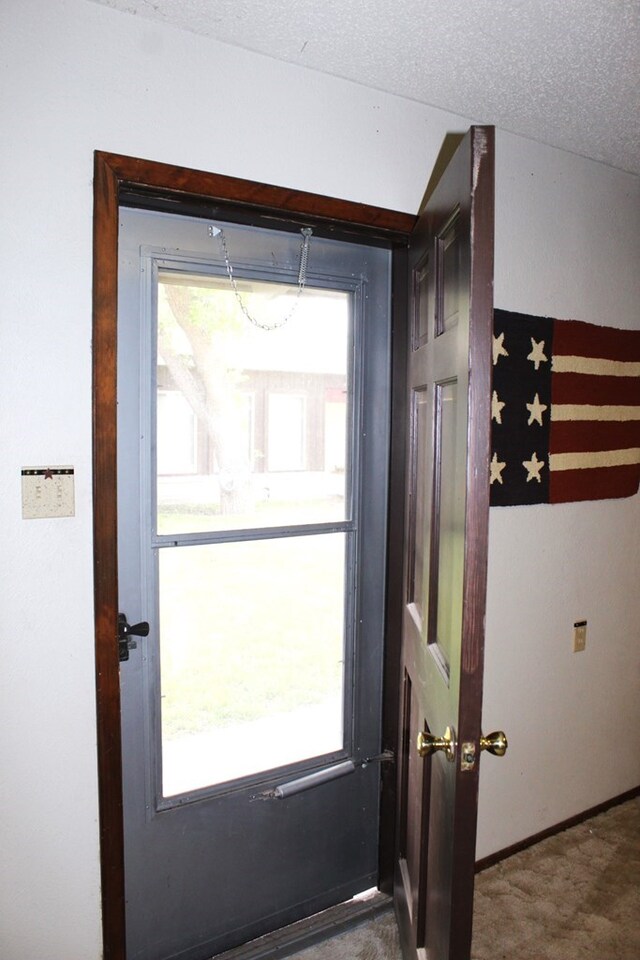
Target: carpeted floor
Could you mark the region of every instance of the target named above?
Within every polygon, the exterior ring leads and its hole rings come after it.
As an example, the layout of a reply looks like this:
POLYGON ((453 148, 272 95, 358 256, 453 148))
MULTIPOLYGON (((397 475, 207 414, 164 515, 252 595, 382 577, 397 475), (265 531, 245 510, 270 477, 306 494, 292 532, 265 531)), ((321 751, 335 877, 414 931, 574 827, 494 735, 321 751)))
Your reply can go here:
MULTIPOLYGON (((542 842, 479 874, 476 879, 473 960, 640 960, 640 797, 542 842)), ((388 913, 339 936, 296 954, 293 960, 402 960, 393 915, 388 913)))
POLYGON ((473 960, 640 960, 640 799, 635 799, 542 842, 480 874, 476 883, 473 960), (502 917, 498 932, 495 917, 502 917))

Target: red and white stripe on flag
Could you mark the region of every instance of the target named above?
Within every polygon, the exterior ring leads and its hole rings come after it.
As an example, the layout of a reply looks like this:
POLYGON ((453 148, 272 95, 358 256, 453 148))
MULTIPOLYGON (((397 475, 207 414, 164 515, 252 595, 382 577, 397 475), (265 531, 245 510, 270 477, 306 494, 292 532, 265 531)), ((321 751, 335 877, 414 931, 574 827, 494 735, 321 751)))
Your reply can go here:
POLYGON ((628 497, 636 493, 640 484, 640 331, 614 329, 576 321, 555 321, 553 333, 551 420, 549 442, 549 502, 628 497))

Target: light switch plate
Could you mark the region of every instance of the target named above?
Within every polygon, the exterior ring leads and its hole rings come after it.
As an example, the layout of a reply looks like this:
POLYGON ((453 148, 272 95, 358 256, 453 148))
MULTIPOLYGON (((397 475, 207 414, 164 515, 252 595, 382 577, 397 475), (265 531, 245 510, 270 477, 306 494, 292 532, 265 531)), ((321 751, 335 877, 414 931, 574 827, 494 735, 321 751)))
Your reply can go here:
POLYGON ((69 517, 75 516, 74 489, 74 468, 70 466, 24 467, 21 472, 22 492, 22 519, 54 518, 69 517))

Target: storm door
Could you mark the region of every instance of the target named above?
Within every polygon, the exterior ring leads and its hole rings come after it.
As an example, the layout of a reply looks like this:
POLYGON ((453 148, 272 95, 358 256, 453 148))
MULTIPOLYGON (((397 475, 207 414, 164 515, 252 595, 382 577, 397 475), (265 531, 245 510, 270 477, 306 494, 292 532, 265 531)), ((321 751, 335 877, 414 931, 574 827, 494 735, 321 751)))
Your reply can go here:
POLYGON ((377 884, 380 766, 368 761, 380 752, 389 399, 390 251, 318 237, 306 229, 267 230, 224 222, 122 208, 120 225, 118 351, 118 529, 127 960, 200 960, 345 900, 377 884))

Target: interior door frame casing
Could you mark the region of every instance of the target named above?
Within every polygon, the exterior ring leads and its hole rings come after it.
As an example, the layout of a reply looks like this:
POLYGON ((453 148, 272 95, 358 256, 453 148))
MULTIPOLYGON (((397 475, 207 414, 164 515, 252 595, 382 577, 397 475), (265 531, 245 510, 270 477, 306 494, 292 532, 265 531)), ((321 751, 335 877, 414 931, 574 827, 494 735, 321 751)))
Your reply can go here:
MULTIPOLYGON (((236 221, 273 227, 295 223, 312 224, 316 234, 391 248, 393 252, 392 281, 392 417, 389 492, 383 722, 382 749, 396 750, 399 687, 399 624, 402 607, 402 549, 404 470, 405 363, 406 247, 417 218, 412 215, 224 176, 98 151, 94 158, 93 313, 93 483, 94 581, 99 812, 100 820, 103 947, 105 960, 126 960, 120 694, 117 637, 118 595, 117 535, 117 322, 119 205, 135 199, 148 207, 204 216, 231 215, 236 221)), ((382 764, 382 789, 379 885, 384 892, 392 891, 395 838, 395 772, 392 764, 382 764)))

